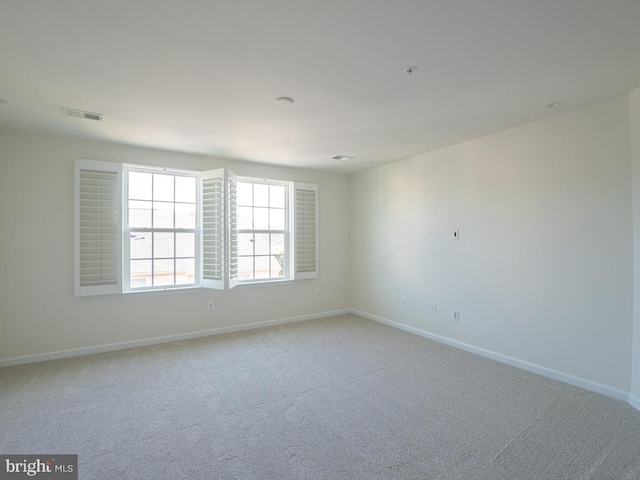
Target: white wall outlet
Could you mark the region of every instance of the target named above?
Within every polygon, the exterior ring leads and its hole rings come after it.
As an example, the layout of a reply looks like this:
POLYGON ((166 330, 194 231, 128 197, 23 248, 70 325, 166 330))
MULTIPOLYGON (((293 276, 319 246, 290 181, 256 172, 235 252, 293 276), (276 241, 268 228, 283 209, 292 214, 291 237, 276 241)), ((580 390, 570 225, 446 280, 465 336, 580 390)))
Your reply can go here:
POLYGON ((407 303, 406 297, 401 295, 400 300, 401 305, 406 305, 407 303))
POLYGON ((208 301, 207 304, 207 310, 210 311, 214 310, 214 301, 208 301))
POLYGON ((454 310, 452 313, 452 319, 455 321, 459 321, 460 319, 460 314, 459 310, 454 310))
POLYGON ((322 296, 322 290, 318 289, 317 291, 316 289, 316 297, 319 298, 322 296))
POLYGON ((435 303, 431 303, 430 307, 430 311, 432 314, 436 314, 437 312, 437 304, 435 303))
POLYGON ((459 235, 460 235, 459 229, 454 229, 452 232, 452 238, 456 240, 459 239, 459 235))

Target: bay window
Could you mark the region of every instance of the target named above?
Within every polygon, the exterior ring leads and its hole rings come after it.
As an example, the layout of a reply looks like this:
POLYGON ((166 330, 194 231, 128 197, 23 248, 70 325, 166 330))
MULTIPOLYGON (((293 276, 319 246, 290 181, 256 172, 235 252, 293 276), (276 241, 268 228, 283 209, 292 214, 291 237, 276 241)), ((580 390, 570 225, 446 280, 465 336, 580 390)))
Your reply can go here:
POLYGON ((278 282, 317 277, 317 185, 236 177, 232 172, 224 169, 202 172, 125 165, 108 162, 77 160, 75 167, 75 291, 77 296, 116 293, 163 291, 196 288, 230 289, 240 284, 278 282))

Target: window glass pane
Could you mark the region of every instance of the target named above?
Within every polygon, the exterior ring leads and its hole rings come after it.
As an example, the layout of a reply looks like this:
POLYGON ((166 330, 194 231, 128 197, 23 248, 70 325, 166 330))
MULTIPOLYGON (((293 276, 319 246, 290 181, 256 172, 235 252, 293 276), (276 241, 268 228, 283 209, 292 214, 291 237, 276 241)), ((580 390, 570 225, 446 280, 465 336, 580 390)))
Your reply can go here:
POLYGON ((241 182, 237 182, 237 205, 242 206, 249 206, 253 205, 253 184, 249 183, 241 182))
POLYGON ((270 256, 255 256, 255 274, 254 279, 261 279, 270 278, 270 256))
POLYGON ((275 255, 270 257, 271 274, 271 278, 280 278, 284 277, 284 255, 275 255))
POLYGON ((150 259, 152 256, 152 233, 132 232, 130 234, 130 259, 150 259))
POLYGON ((272 208, 269 210, 270 214, 270 229, 275 230, 285 230, 285 213, 284 209, 276 209, 272 208))
POLYGON ((196 225, 196 204, 188 204, 176 203, 175 206, 175 228, 195 229, 196 225))
POLYGON ((268 255, 271 253, 270 250, 269 234, 255 234, 255 255, 268 255))
POLYGON ((175 201, 178 202, 192 203, 195 204, 196 200, 196 177, 191 177, 175 176, 175 201))
POLYGON ((174 285, 174 259, 163 259, 161 260, 154 260, 153 263, 154 272, 153 273, 153 286, 174 285))
POLYGON ((129 189, 128 198, 138 200, 152 200, 152 174, 148 173, 130 171, 128 178, 128 185, 129 189))
POLYGON ((254 208, 254 229, 259 230, 264 230, 269 229, 269 208, 254 208))
POLYGON ((265 184, 254 184, 254 206, 261 207, 269 207, 269 185, 265 184))
POLYGON ((174 228, 174 204, 166 202, 154 202, 153 204, 154 208, 153 223, 153 228, 174 228))
POLYGON ((175 283, 179 285, 195 284, 195 259, 191 258, 192 259, 176 259, 176 276, 175 283))
POLYGON ((274 185, 270 185, 270 207, 285 208, 285 195, 286 191, 284 186, 274 185))
POLYGON ((237 238, 238 244, 238 255, 244 256, 247 255, 254 255, 254 243, 253 234, 238 234, 237 238))
POLYGON ((284 254, 285 250, 285 234, 271 234, 270 239, 271 239, 270 252, 272 254, 284 254))
POLYGON ((129 204, 129 219, 128 217, 129 226, 135 228, 150 228, 152 225, 152 201, 130 201, 129 204))
POLYGON ((153 174, 153 200, 160 201, 174 201, 174 175, 157 174, 153 174))
POLYGON ((239 280, 248 280, 253 279, 253 257, 238 257, 238 276, 239 280))
POLYGON ((154 258, 167 258, 174 257, 174 233, 156 232, 153 234, 154 246, 154 258))
POLYGON ((249 230, 253 228, 253 208, 249 207, 237 207, 237 226, 238 230, 249 230))
POLYGON ((133 288, 139 288, 152 286, 152 260, 130 260, 130 286, 133 288))
POLYGON ((175 257, 195 257, 195 233, 176 233, 175 257))

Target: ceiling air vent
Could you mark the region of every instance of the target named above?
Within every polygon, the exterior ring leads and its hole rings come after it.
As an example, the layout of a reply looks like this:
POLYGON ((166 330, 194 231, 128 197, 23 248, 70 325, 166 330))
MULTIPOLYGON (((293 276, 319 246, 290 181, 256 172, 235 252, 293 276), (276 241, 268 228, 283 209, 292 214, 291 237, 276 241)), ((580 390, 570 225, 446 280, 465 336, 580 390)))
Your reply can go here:
POLYGON ((88 112, 79 110, 66 108, 64 107, 59 107, 64 115, 71 117, 81 118, 84 119, 98 121, 102 121, 103 115, 99 113, 88 112))

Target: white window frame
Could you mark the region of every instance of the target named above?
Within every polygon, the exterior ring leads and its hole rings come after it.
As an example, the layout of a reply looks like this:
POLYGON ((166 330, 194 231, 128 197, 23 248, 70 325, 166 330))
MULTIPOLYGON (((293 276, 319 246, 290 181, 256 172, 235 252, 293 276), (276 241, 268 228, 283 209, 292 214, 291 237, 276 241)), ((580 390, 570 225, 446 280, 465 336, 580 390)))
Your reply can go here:
POLYGON ((201 203, 200 172, 193 171, 131 165, 123 165, 122 196, 122 223, 121 227, 122 235, 122 281, 124 294, 161 291, 169 291, 198 288, 202 288, 201 261, 201 223, 200 219, 202 202, 201 203), (137 172, 155 174, 162 174, 176 176, 191 177, 196 179, 196 210, 195 227, 191 229, 148 227, 150 228, 129 228, 129 176, 130 172, 137 172), (150 286, 142 287, 133 287, 129 284, 131 280, 130 269, 130 235, 132 230, 152 233, 175 233, 184 232, 189 233, 193 232, 195 236, 195 261, 194 282, 190 284, 150 286))
MULTIPOLYGON (((292 253, 293 235, 291 228, 292 222, 292 206, 294 205, 292 201, 293 182, 249 177, 238 177, 236 182, 241 183, 261 184, 281 186, 285 187, 285 226, 283 231, 285 246, 285 264, 283 277, 238 280, 238 285, 247 285, 286 282, 293 280, 293 273, 294 257, 292 253)), ((275 230, 247 229, 241 231, 238 228, 237 233, 269 233, 277 231, 275 230)))
MULTIPOLYGON (((279 185, 288 185, 286 231, 285 238, 287 254, 287 276, 281 278, 238 281, 237 219, 235 198, 238 178, 231 171, 224 169, 201 172, 77 159, 74 168, 74 276, 76 296, 111 294, 137 295, 170 293, 204 288, 219 289, 231 289, 238 285, 273 284, 318 277, 318 185, 274 180, 266 180, 279 185), (129 285, 128 222, 128 177, 127 172, 132 170, 193 176, 197 177, 196 238, 196 280, 194 284, 131 289, 129 285), (93 213, 102 209, 116 212, 110 219, 110 233, 113 229, 113 220, 117 226, 115 242, 110 235, 102 235, 103 230, 93 213), (94 182, 86 180, 95 172, 110 180, 116 179, 115 188, 109 188, 94 198, 94 182), (219 201, 212 203, 203 196, 205 182, 214 179, 219 201), (216 229, 218 247, 205 252, 206 237, 216 229), (107 281, 93 281, 94 272, 105 271, 111 272, 107 281), (211 209, 208 214, 220 220, 220 226, 204 221, 205 209, 211 209), (213 272, 202 265, 207 255, 209 260, 220 266, 213 272), (125 241, 127 251, 123 252, 125 241), (101 253, 108 250, 108 254, 101 253)), ((251 177, 241 177, 247 181, 257 183, 258 179, 251 177)))

